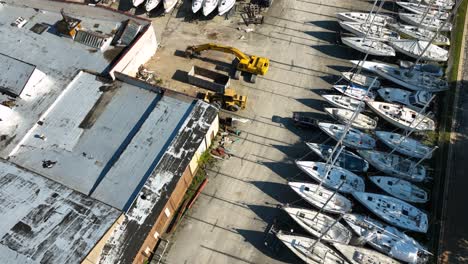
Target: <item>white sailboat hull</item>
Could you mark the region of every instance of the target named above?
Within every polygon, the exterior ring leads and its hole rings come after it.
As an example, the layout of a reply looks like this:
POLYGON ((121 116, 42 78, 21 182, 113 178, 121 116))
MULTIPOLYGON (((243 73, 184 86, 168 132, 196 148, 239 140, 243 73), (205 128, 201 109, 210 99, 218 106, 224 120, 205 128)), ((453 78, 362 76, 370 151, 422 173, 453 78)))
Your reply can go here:
POLYGON ((450 39, 444 35, 438 34, 434 39, 435 32, 422 28, 416 26, 412 26, 401 24, 389 24, 388 26, 400 34, 404 38, 414 39, 426 41, 432 41, 433 45, 444 46, 450 46, 450 39))
POLYGON ((400 262, 393 260, 393 259, 378 252, 365 248, 348 245, 337 243, 331 243, 338 251, 342 253, 349 262, 353 264, 373 263, 386 264, 397 264, 400 262))
POLYGON ((373 176, 369 177, 372 182, 387 193, 392 196, 407 202, 414 203, 425 203, 429 200, 427 192, 413 184, 405 180, 393 177, 383 176, 373 176))
POLYGON ((338 193, 325 188, 320 186, 316 184, 299 182, 289 182, 288 185, 300 196, 306 201, 318 209, 322 209, 324 212, 337 214, 349 212, 352 208, 352 204, 350 200, 338 193))
POLYGON ((165 13, 169 13, 173 10, 176 5, 178 1, 179 0, 163 0, 164 7, 165 11, 165 13))
POLYGON ((133 6, 136 7, 137 7, 142 4, 145 0, 132 0, 133 6))
POLYGON ((377 121, 363 114, 359 114, 355 117, 353 122, 352 123, 351 120, 354 114, 354 112, 350 110, 343 109, 337 108, 325 108, 324 110, 332 117, 334 118, 341 123, 346 125, 347 124, 351 122, 351 123, 351 126, 357 129, 368 130, 373 130, 375 129, 377 125, 377 121))
POLYGON ((408 108, 401 105, 394 104, 381 102, 372 101, 374 102, 367 102, 367 105, 376 113, 383 118, 388 122, 397 127, 407 130, 411 130, 423 132, 424 131, 435 131, 435 124, 433 120, 408 108))
POLYGON ((372 38, 381 41, 386 41, 399 39, 399 34, 383 26, 364 24, 366 23, 352 22, 345 21, 343 22, 339 22, 340 26, 344 29, 354 34, 359 37, 363 37, 367 36, 368 38, 372 38))
POLYGON ((363 53, 368 53, 375 56, 387 56, 391 57, 396 55, 394 49, 390 46, 376 40, 368 39, 364 40, 364 38, 358 37, 342 37, 341 39, 344 44, 363 53))
POLYGON ((324 186, 337 191, 344 193, 351 193, 357 191, 364 191, 365 187, 364 180, 360 177, 353 173, 340 167, 327 165, 327 164, 322 162, 302 161, 296 161, 296 165, 304 172, 316 181, 321 182, 324 186), (330 166, 328 176, 325 176, 328 166, 330 166))
POLYGON ((204 2, 204 0, 193 0, 192 5, 192 11, 193 13, 197 13, 198 11, 202 9, 204 2))
POLYGON ((203 15, 206 16, 207 16, 213 12, 218 6, 218 1, 220 0, 205 0, 203 7, 203 15))
POLYGON ((333 85, 333 88, 343 94, 360 101, 364 97, 363 101, 373 101, 375 98, 375 94, 372 90, 368 92, 367 93, 368 88, 364 88, 348 85, 333 85))
POLYGON ((393 17, 385 15, 380 14, 376 14, 370 15, 369 13, 361 12, 342 12, 336 14, 337 18, 344 21, 355 22, 364 23, 372 21, 374 25, 381 25, 385 26, 388 23, 393 23, 396 21, 393 17))
POLYGON ((145 10, 148 12, 152 11, 154 9, 159 5, 161 1, 159 0, 147 0, 147 1, 145 5, 145 10))
POLYGON ((309 209, 293 207, 286 206, 282 209, 291 216, 294 220, 296 222, 303 228, 312 235, 316 237, 322 237, 323 241, 343 243, 347 245, 352 237, 352 234, 350 230, 342 224, 338 222, 334 218, 327 215, 323 214, 318 211, 309 209))
POLYGON ((404 155, 419 159, 423 158, 430 159, 432 156, 431 152, 432 150, 430 147, 423 144, 418 141, 402 135, 395 133, 384 131, 376 131, 375 133, 376 137, 382 141, 386 145, 390 148, 404 155))
POLYGON ((336 95, 322 95, 323 98, 328 102, 334 106, 337 107, 354 111, 360 106, 362 110, 365 106, 365 104, 363 101, 361 104, 360 100, 355 99, 347 96, 341 95, 340 96, 336 95))
POLYGON ((420 91, 414 92, 403 89, 395 88, 384 87, 377 90, 378 95, 385 101, 391 103, 395 103, 402 104, 411 109, 417 112, 420 112, 424 106, 430 99, 432 97, 432 93, 424 91, 420 91))
POLYGON ((220 0, 220 2, 218 8, 218 15, 222 16, 223 15, 227 13, 227 12, 233 8, 236 2, 236 0, 220 0))
POLYGON ((428 44, 430 43, 426 41, 414 40, 397 40, 395 41, 390 41, 390 45, 397 51, 411 57, 417 59, 421 56, 421 60, 428 61, 444 62, 448 60, 448 51, 433 44, 428 44), (430 46, 426 49, 427 44, 430 46))
POLYGON ((401 228, 417 232, 426 233, 428 228, 428 219, 427 215, 417 208, 399 199, 389 196, 371 193, 355 192, 353 194, 354 198, 363 204, 367 208, 386 222, 401 228))
MULTIPOLYGON (((371 137, 371 136, 356 129, 350 128, 345 137, 342 144, 351 148, 360 149, 371 149, 375 148, 375 139, 371 137)), ((344 125, 332 124, 331 123, 319 122, 318 125, 321 130, 334 139, 338 141, 344 131, 345 127, 344 125)))
POLYGON ((445 23, 444 27, 440 28, 444 22, 443 21, 433 17, 429 16, 425 17, 423 22, 421 24, 422 16, 423 15, 417 14, 403 13, 399 13, 399 16, 401 20, 411 25, 420 27, 428 29, 432 31, 436 31, 440 29, 440 31, 451 31, 452 29, 452 25, 448 22, 445 23))

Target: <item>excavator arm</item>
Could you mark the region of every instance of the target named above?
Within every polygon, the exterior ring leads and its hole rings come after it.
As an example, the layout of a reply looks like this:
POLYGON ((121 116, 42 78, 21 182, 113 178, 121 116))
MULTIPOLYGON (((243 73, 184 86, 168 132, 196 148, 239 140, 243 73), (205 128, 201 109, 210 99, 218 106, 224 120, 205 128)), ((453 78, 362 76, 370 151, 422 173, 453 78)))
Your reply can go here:
POLYGON ((192 46, 187 47, 185 54, 190 57, 194 55, 199 55, 202 51, 209 50, 214 50, 235 55, 239 61, 245 61, 245 60, 249 61, 250 59, 251 58, 236 48, 217 44, 211 43, 206 43, 208 44, 204 44, 192 46))

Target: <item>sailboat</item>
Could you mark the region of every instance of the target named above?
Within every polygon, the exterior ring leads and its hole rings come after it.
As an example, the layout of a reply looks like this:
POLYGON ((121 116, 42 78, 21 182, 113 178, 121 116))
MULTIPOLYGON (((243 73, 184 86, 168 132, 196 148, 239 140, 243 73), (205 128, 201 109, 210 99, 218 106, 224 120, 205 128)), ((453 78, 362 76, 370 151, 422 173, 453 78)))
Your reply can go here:
POLYGON ((395 40, 399 39, 399 34, 383 26, 374 24, 370 25, 369 23, 351 22, 346 21, 342 22, 340 21, 339 23, 342 28, 354 34, 359 37, 363 37, 367 36, 369 38, 375 39, 380 41, 384 41, 395 40))
POLYGON ((147 0, 147 2, 145 4, 145 9, 148 13, 149 12, 158 6, 161 1, 162 0, 147 0))
POLYGON ((368 88, 361 87, 352 85, 333 85, 333 88, 343 94, 347 96, 351 97, 355 99, 360 100, 363 98, 364 101, 370 101, 374 100, 375 96, 376 96, 374 92, 372 91, 367 92, 368 88))
POLYGON ((347 96, 341 95, 322 95, 322 96, 325 100, 331 104, 336 107, 342 108, 354 111, 355 111, 360 105, 362 110, 364 106, 365 108, 365 103, 360 101, 360 100, 352 98, 347 96))
POLYGON ((401 20, 411 25, 412 25, 425 28, 434 31, 440 30, 441 31, 451 31, 452 29, 452 24, 448 22, 445 22, 434 17, 429 16, 425 16, 423 20, 423 15, 419 14, 405 13, 399 13, 399 16, 401 20), (443 24, 445 23, 444 27, 441 28, 442 24, 443 24))
POLYGON ((340 223, 335 219, 325 214, 320 213, 316 210, 294 207, 286 206, 282 208, 282 209, 291 216, 290 217, 309 233, 316 237, 321 237, 321 240, 329 242, 336 242, 346 244, 348 244, 352 236, 352 232, 347 227, 340 223))
POLYGON ((355 65, 359 65, 359 67, 365 70, 373 73, 377 73, 376 68, 379 67, 386 68, 390 69, 394 71, 400 71, 398 70, 405 71, 410 70, 411 67, 411 73, 419 73, 427 75, 431 75, 433 77, 442 77, 444 74, 444 70, 440 66, 433 64, 420 64, 422 63, 415 64, 411 62, 405 61, 400 61, 400 65, 396 65, 375 61, 368 61, 350 60, 351 63, 355 65))
MULTIPOLYGON (((349 128, 343 140, 343 144, 348 147, 358 149, 373 149, 375 146, 375 139, 371 136, 365 133, 353 128, 349 128)), ((318 125, 321 130, 334 139, 338 141, 344 132, 346 127, 343 125, 329 123, 323 122, 319 122, 318 125)))
POLYGON ((415 111, 420 112, 424 107, 432 98, 432 93, 425 91, 418 91, 416 92, 403 89, 395 88, 384 87, 377 90, 378 95, 385 101, 391 103, 395 103, 402 104, 411 109, 415 111))
POLYGON ((204 16, 208 16, 211 13, 217 8, 219 0, 205 0, 205 1, 203 5, 203 14, 204 16))
POLYGON ((169 13, 173 10, 176 5, 178 1, 179 0, 163 0, 164 7, 165 11, 165 13, 169 13))
POLYGON ((436 76, 432 74, 420 71, 409 69, 403 69, 398 67, 394 67, 387 65, 383 65, 379 66, 375 66, 373 71, 382 77, 411 90, 433 92, 438 92, 446 90, 450 87, 447 81, 436 76))
POLYGON ((435 9, 430 6, 418 3, 406 2, 397 1, 396 4, 400 6, 406 10, 412 12, 412 13, 421 14, 421 15, 427 13, 428 16, 433 16, 443 20, 448 19, 448 18, 450 14, 447 11, 435 9))
POLYGON ((336 14, 337 18, 340 20, 352 22, 366 23, 370 23, 371 22, 375 25, 381 25, 385 26, 388 23, 394 23, 397 21, 391 16, 380 14, 373 14, 362 12, 342 12, 336 14))
POLYGON ((236 2, 236 0, 219 0, 218 13, 219 11, 218 15, 222 16, 223 15, 227 13, 227 12, 233 8, 236 2))
POLYGON ((341 123, 347 125, 345 124, 351 123, 351 126, 358 129, 369 130, 373 130, 375 129, 377 125, 377 121, 364 114, 357 114, 352 122, 351 121, 351 120, 354 115, 354 111, 345 109, 337 108, 325 108, 324 110, 332 117, 341 123))
POLYGON ((396 198, 389 196, 372 193, 360 192, 354 192, 353 194, 354 198, 363 204, 367 208, 382 219, 395 226, 405 229, 417 232, 426 233, 428 228, 428 219, 427 214, 423 212, 414 206, 396 198))
POLYGON ((432 150, 429 146, 425 145, 420 142, 416 140, 400 134, 391 132, 383 131, 376 131, 375 134, 377 138, 390 148, 404 155, 420 159, 424 158, 429 159, 432 157, 432 150))
POLYGON ((193 0, 192 3, 192 11, 193 13, 197 13, 201 8, 202 10, 203 4, 205 0, 193 0))
POLYGON ((133 6, 136 7, 137 7, 142 4, 145 0, 132 0, 133 6))
POLYGON ((424 166, 406 158, 398 155, 384 152, 367 150, 358 150, 358 153, 365 159, 373 166, 380 171, 395 176, 411 181, 416 182, 423 182, 426 178, 426 170, 424 166))
POLYGON ((435 131, 435 122, 430 118, 402 105, 383 102, 371 101, 373 102, 367 102, 367 105, 376 113, 390 123, 395 126, 406 130, 425 131, 435 131))
MULTIPOLYGON (((343 149, 339 154, 338 158, 335 157, 338 155, 337 151, 334 152, 332 159, 335 159, 335 165, 343 168, 350 171, 357 172, 365 172, 368 170, 369 166, 368 162, 359 156, 350 151, 343 149)), ((319 156, 323 159, 327 161, 330 157, 332 153, 334 147, 330 145, 321 144, 306 142, 306 145, 319 156)))
POLYGON ((324 212, 338 214, 349 212, 352 208, 352 204, 350 200, 335 191, 330 190, 317 184, 300 182, 289 182, 288 185, 302 198, 310 204, 319 209, 323 210, 324 212))
POLYGON ((356 234, 362 238, 368 244, 373 248, 381 252, 398 260, 414 264, 427 262, 427 250, 414 239, 390 225, 381 222, 370 217, 358 214, 348 214, 343 215, 343 218, 356 234))
POLYGON ((369 87, 373 82, 373 87, 376 88, 376 87, 380 87, 380 82, 381 81, 377 80, 374 81, 375 76, 372 76, 359 73, 349 72, 343 72, 341 73, 343 77, 343 78, 357 85, 365 87, 369 87))
POLYGON ((336 252, 324 244, 312 238, 290 234, 286 234, 280 231, 276 235, 280 241, 284 244, 296 255, 303 261, 308 264, 332 263, 337 264, 344 264, 349 263, 344 259, 336 252), (310 247, 314 246, 314 248, 310 247))
POLYGON ((408 181, 398 178, 386 176, 373 176, 368 178, 377 186, 390 195, 407 202, 414 203, 425 203, 429 200, 428 193, 424 190, 413 184, 408 181))
POLYGON ((398 264, 399 262, 392 259, 392 258, 382 254, 376 251, 360 247, 353 246, 339 243, 331 243, 350 263, 355 264, 398 264))
POLYGON ((341 39, 344 44, 363 53, 368 53, 369 55, 380 56, 391 56, 389 57, 395 56, 395 50, 390 46, 382 42, 376 40, 370 39, 365 39, 361 37, 342 37, 341 39))
POLYGON ((388 24, 388 27, 399 33, 401 37, 426 41, 432 41, 432 44, 440 46, 450 46, 450 39, 442 34, 438 34, 430 30, 415 26, 406 25, 402 24, 388 24), (437 34, 437 36, 433 37, 437 34))
POLYGON ((430 43, 426 41, 418 40, 398 40, 394 41, 390 41, 389 44, 397 51, 416 59, 420 58, 421 60, 443 62, 448 60, 448 51, 442 48, 430 43))
POLYGON ((345 193, 351 193, 357 191, 364 191, 365 185, 363 178, 347 170, 337 166, 327 164, 322 162, 304 161, 296 161, 296 164, 299 168, 313 179, 317 181, 322 183, 325 187, 345 193))

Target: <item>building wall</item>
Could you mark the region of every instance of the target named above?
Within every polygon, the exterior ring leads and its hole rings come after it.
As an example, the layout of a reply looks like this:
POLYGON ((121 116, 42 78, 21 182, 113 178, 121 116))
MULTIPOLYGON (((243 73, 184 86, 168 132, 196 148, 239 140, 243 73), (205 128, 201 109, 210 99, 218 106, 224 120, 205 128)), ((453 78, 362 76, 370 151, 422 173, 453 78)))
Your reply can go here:
POLYGON ((93 264, 98 263, 99 259, 100 259, 100 255, 108 239, 109 239, 116 227, 120 226, 120 225, 123 221, 125 217, 123 213, 111 227, 104 235, 101 239, 94 247, 89 253, 86 257, 81 263, 84 264, 93 264))
POLYGON ((114 73, 115 71, 130 75, 134 75, 138 70, 140 66, 148 61, 155 53, 157 49, 158 45, 155 32, 153 27, 151 23, 146 29, 130 47, 126 51, 112 67, 109 72, 109 74, 114 80, 115 77, 114 73))
POLYGON ((216 117, 210 127, 205 138, 194 155, 190 164, 186 168, 176 187, 172 193, 171 196, 156 221, 151 231, 148 235, 133 262, 135 264, 143 263, 152 254, 160 235, 164 234, 168 226, 171 222, 175 215, 177 210, 183 201, 182 200, 187 190, 190 185, 198 167, 198 160, 201 154, 205 150, 211 145, 212 139, 217 134, 219 127, 219 122, 218 117, 216 117), (166 209, 170 214, 168 217, 166 214, 166 209))

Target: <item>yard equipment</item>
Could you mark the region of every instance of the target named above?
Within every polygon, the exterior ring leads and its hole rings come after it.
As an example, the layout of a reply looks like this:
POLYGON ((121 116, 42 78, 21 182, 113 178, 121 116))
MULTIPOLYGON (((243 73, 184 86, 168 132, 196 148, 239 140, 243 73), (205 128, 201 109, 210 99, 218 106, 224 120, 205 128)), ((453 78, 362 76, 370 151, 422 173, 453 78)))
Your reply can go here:
POLYGON ((242 70, 244 72, 251 73, 249 82, 255 83, 256 77, 258 75, 264 75, 267 73, 269 66, 269 59, 252 55, 247 55, 242 52, 236 48, 232 47, 215 44, 211 43, 199 45, 193 46, 188 46, 185 52, 186 56, 191 58, 191 57, 200 55, 202 51, 209 50, 214 50, 232 54, 236 56, 237 60, 236 71, 234 75, 234 79, 239 79, 242 70))
POLYGON ((247 100, 247 96, 238 95, 235 90, 231 88, 227 88, 224 93, 225 94, 220 93, 210 92, 202 93, 200 97, 204 99, 204 101, 208 102, 219 108, 227 109, 227 110, 235 112, 241 109, 245 109, 247 100))

